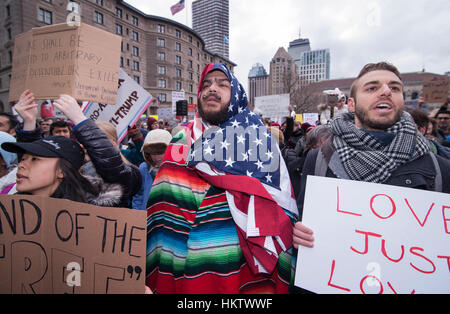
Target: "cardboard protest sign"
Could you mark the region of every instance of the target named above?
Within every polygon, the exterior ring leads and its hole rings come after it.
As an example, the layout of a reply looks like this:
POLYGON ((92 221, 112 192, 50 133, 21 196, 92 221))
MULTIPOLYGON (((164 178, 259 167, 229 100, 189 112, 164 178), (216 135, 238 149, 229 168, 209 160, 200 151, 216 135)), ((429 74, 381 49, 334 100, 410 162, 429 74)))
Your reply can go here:
POLYGON ((83 23, 78 27, 65 24, 58 24, 33 29, 16 37, 15 42, 13 64, 10 88, 10 101, 17 101, 24 90, 29 89, 34 93, 36 99, 56 99, 61 94, 68 94, 79 100, 84 100, 108 103, 116 103, 118 72, 120 67, 121 37, 92 26, 83 23))
POLYGON ((436 76, 425 77, 423 84, 423 97, 425 102, 432 103, 444 103, 447 101, 448 97, 450 82, 450 77, 446 76, 438 75, 434 75, 436 76))
POLYGON ((127 134, 128 126, 133 127, 141 117, 153 100, 151 95, 131 78, 120 68, 119 75, 119 88, 117 94, 117 104, 111 105, 100 103, 89 102, 83 109, 84 115, 95 121, 103 121, 112 123, 117 129, 118 140, 119 144, 127 134))
POLYGON ((441 193, 378 184, 309 176, 307 182, 302 223, 314 231, 314 248, 299 247, 295 284, 300 287, 318 293, 376 293, 395 294, 450 293, 450 195, 441 193))
POLYGON ((90 294, 143 293, 145 288, 146 228, 146 212, 121 208, 99 207, 65 200, 33 196, 11 196, 1 195, 0 200, 0 294, 60 294, 64 293, 75 294, 90 294))
POLYGON ((275 121, 281 118, 290 116, 289 106, 290 104, 290 94, 283 94, 281 95, 273 95, 258 97, 255 98, 255 109, 253 110, 260 112, 264 118, 270 118, 275 121))

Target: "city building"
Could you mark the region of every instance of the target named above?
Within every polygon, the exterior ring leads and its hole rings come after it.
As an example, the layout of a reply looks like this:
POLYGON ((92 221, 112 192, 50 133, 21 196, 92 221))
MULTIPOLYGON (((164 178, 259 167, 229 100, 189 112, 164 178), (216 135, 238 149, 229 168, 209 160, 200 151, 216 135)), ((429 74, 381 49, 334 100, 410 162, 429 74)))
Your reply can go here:
POLYGON ((272 59, 270 63, 269 86, 269 95, 290 94, 298 88, 298 69, 293 59, 283 47, 280 47, 272 59))
POLYGON ((310 42, 309 39, 299 38, 289 43, 288 53, 292 56, 299 70, 299 82, 302 87, 311 83, 330 79, 330 53, 329 49, 311 50, 310 42))
POLYGON ((321 49, 319 50, 314 50, 303 53, 300 63, 299 71, 300 83, 301 86, 307 85, 313 82, 317 82, 330 79, 330 53, 329 49, 321 49))
POLYGON ((229 0, 197 0, 192 3, 192 20, 193 30, 201 36, 206 44, 205 48, 212 53, 216 54, 225 58, 229 59, 229 0))
MULTIPOLYGON (((233 71, 236 64, 224 57, 208 50, 202 37, 192 29, 183 24, 161 17, 146 14, 122 0, 79 0, 75 1, 61 0, 0 0, 0 111, 11 111, 11 107, 8 101, 9 95, 9 84, 11 76, 15 36, 36 27, 67 22, 68 7, 81 13, 81 22, 94 26, 122 37, 122 51, 120 63, 123 70, 154 96, 160 100, 160 107, 171 107, 171 100, 172 91, 185 91, 185 97, 188 102, 194 105, 197 101, 196 96, 201 73, 205 65, 209 63, 224 63, 233 71)), ((158 104, 151 105, 148 113, 156 115, 158 104)))
POLYGON ((262 64, 256 63, 252 68, 249 73, 248 78, 248 91, 249 107, 253 108, 255 101, 255 97, 265 96, 268 95, 268 90, 269 76, 267 72, 262 64))

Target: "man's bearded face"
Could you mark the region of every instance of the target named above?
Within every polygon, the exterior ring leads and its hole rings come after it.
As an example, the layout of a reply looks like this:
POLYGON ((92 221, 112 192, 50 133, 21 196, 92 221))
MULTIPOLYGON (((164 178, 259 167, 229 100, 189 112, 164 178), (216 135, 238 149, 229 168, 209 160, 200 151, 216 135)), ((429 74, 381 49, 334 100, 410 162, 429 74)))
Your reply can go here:
POLYGON ((200 92, 198 109, 201 118, 207 122, 214 125, 220 125, 226 121, 231 97, 231 84, 226 74, 221 71, 217 70, 207 74, 205 78, 200 92))

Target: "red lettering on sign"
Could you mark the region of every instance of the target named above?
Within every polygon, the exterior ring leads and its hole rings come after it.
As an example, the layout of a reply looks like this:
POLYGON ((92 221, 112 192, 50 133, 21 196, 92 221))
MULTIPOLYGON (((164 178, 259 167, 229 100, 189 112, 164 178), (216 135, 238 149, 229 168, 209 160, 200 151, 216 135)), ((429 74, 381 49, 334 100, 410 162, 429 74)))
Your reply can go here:
MULTIPOLYGON (((390 282, 387 282, 387 284, 389 287, 394 293, 394 294, 398 294, 393 287, 390 282)), ((415 289, 413 289, 411 293, 411 294, 415 294, 415 289)))
POLYGON ((345 211, 340 210, 340 200, 339 187, 337 187, 337 212, 347 214, 358 216, 362 216, 362 214, 355 213, 351 212, 345 211))
POLYGON ((379 293, 377 294, 382 294, 384 290, 380 279, 375 276, 369 275, 367 276, 366 276, 361 280, 360 285, 361 292, 364 294, 366 294, 364 289, 363 286, 364 283, 367 279, 372 278, 378 281, 380 289, 379 293))
POLYGON ((354 231, 357 233, 364 234, 365 236, 365 250, 362 252, 357 251, 357 250, 352 247, 350 247, 352 251, 359 254, 364 255, 368 253, 368 250, 369 236, 372 236, 380 238, 383 236, 375 233, 367 232, 356 230, 354 231))
POLYGON ((447 259, 447 263, 449 268, 449 273, 450 271, 450 256, 438 256, 438 258, 443 259, 447 259))
POLYGON ((370 207, 372 211, 378 218, 383 219, 387 219, 391 218, 394 215, 396 211, 396 207, 395 203, 391 197, 387 195, 383 194, 378 194, 374 196, 373 196, 370 201, 370 207), (375 199, 376 198, 380 196, 384 196, 387 197, 390 201, 392 205, 392 211, 390 215, 386 217, 383 217, 376 213, 373 207, 373 203, 375 199))
POLYGON ((387 257, 386 248, 386 241, 384 238, 382 241, 382 253, 385 257, 391 261, 396 263, 400 262, 403 258, 404 256, 405 250, 403 245, 401 245, 401 255, 399 259, 393 259, 388 256, 387 257))
POLYGON ((433 269, 432 271, 428 271, 422 270, 418 268, 411 263, 410 264, 414 269, 422 273, 427 274, 431 274, 435 272, 436 270, 436 268, 433 262, 424 256, 414 251, 418 251, 423 252, 424 250, 424 249, 417 247, 413 247, 409 250, 412 254, 422 258, 431 264, 431 265, 433 269))
POLYGON ((330 278, 329 279, 328 286, 338 289, 343 290, 349 292, 351 292, 351 290, 347 288, 342 287, 337 285, 335 285, 331 283, 333 276, 335 268, 335 260, 332 261, 332 262, 330 278))
POLYGON ((415 218, 418 222, 421 227, 425 227, 424 226, 428 218, 431 211, 435 205, 435 203, 433 203, 428 211, 426 216, 423 222, 421 222, 415 213, 411 206, 406 198, 405 197, 405 201, 407 205, 413 214, 415 218))
POLYGON ((446 210, 449 210, 450 208, 449 206, 443 206, 442 213, 443 211, 443 216, 445 232, 448 234, 450 234, 449 224, 450 220, 450 217, 447 217, 446 214, 446 210))

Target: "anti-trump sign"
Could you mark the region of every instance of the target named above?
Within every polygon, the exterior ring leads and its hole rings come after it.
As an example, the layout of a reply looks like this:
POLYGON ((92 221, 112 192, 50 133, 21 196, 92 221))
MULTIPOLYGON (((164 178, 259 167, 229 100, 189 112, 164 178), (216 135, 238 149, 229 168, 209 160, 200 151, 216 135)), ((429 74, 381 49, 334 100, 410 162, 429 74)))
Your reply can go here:
POLYGON ((378 184, 309 176, 307 182, 302 223, 314 231, 314 248, 299 247, 295 285, 317 293, 411 294, 436 293, 450 293, 450 195, 441 193, 378 184))
POLYGON ((111 122, 117 129, 118 141, 120 143, 127 134, 128 126, 133 126, 140 118, 149 106, 153 100, 151 95, 131 78, 120 68, 119 77, 119 87, 117 97, 117 104, 106 104, 90 102, 83 107, 83 111, 86 117, 90 118, 95 121, 111 122))

